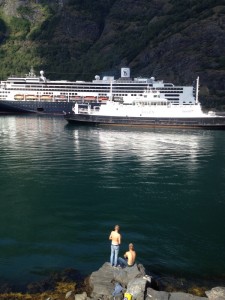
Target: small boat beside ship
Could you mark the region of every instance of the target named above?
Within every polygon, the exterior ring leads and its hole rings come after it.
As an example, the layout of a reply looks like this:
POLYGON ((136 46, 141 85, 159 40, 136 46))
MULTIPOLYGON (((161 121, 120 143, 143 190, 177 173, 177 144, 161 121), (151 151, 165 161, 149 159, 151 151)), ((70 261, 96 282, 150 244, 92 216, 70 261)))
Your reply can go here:
POLYGON ((195 103, 187 105, 176 105, 172 103, 165 98, 161 98, 159 91, 149 88, 140 94, 132 97, 124 97, 122 102, 115 101, 111 100, 99 106, 92 105, 80 106, 77 102, 73 109, 73 113, 68 113, 63 117, 71 124, 106 125, 134 126, 143 127, 162 128, 166 127, 173 128, 193 128, 216 129, 225 129, 225 117, 216 115, 212 112, 204 113, 198 100, 198 92, 197 94, 195 103))

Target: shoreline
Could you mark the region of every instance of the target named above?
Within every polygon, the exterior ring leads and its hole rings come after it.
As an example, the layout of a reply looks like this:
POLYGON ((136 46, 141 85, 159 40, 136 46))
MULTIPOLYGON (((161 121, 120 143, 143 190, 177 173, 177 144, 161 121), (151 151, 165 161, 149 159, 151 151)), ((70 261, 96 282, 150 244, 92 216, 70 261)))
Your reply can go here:
MULTIPOLYGON (((78 292, 89 292, 86 283, 87 279, 90 278, 91 274, 84 274, 78 270, 72 268, 68 268, 58 271, 54 271, 50 273, 42 279, 25 283, 21 283, 4 280, 0 280, 0 299, 40 299, 37 297, 42 297, 41 295, 50 293, 59 294, 59 288, 64 291, 75 285, 78 292), (29 294, 29 298, 27 298, 29 294)), ((205 295, 205 291, 209 290, 217 286, 225 286, 225 276, 223 277, 214 279, 210 278, 187 278, 175 276, 171 274, 156 274, 146 269, 146 273, 152 277, 152 286, 155 290, 159 291, 172 293, 175 292, 182 292, 202 297, 205 295)))

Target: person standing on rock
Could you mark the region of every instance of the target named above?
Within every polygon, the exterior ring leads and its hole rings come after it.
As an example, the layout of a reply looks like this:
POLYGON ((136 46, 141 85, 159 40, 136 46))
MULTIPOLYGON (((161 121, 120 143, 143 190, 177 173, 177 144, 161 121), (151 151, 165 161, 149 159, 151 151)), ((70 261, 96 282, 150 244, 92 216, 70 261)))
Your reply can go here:
POLYGON ((109 240, 111 240, 111 250, 110 261, 111 265, 116 267, 117 265, 118 255, 119 251, 119 247, 121 243, 121 234, 119 232, 119 225, 116 225, 114 230, 112 231, 111 232, 109 236, 109 240))
POLYGON ((127 251, 124 255, 124 259, 120 257, 118 258, 118 262, 121 266, 122 267, 132 267, 135 263, 136 255, 136 251, 134 250, 134 246, 131 242, 129 245, 129 251, 127 251))

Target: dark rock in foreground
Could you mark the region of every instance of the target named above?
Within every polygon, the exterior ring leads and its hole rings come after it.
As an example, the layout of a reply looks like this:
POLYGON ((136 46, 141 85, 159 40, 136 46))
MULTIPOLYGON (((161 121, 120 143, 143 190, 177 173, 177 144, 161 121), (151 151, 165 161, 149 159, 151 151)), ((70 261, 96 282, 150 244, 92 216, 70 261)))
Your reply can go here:
POLYGON ((92 273, 89 279, 90 293, 89 297, 93 299, 100 300, 112 300, 113 298, 118 300, 125 299, 124 293, 128 293, 132 295, 132 300, 201 300, 205 299, 214 300, 225 300, 225 287, 216 287, 211 290, 206 292, 207 297, 201 297, 186 293, 182 292, 171 292, 157 291, 152 288, 152 280, 150 276, 146 275, 144 267, 141 264, 132 266, 134 267, 118 268, 112 267, 109 263, 105 263, 99 270, 92 273), (118 288, 118 283, 121 287, 121 292, 114 295, 117 286, 118 288))

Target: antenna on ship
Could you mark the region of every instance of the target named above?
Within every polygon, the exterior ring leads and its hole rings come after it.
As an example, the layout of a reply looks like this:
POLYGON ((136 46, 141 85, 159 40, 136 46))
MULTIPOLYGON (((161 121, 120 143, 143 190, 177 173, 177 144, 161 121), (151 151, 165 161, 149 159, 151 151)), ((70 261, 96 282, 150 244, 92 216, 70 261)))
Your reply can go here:
POLYGON ((195 101, 197 105, 199 103, 198 99, 199 91, 199 75, 196 80, 196 98, 195 101))
POLYGON ((26 77, 36 77, 35 74, 33 66, 32 65, 30 71, 27 75, 26 73, 26 77))
POLYGON ((114 100, 113 99, 112 86, 112 79, 110 82, 110 101, 114 100))

